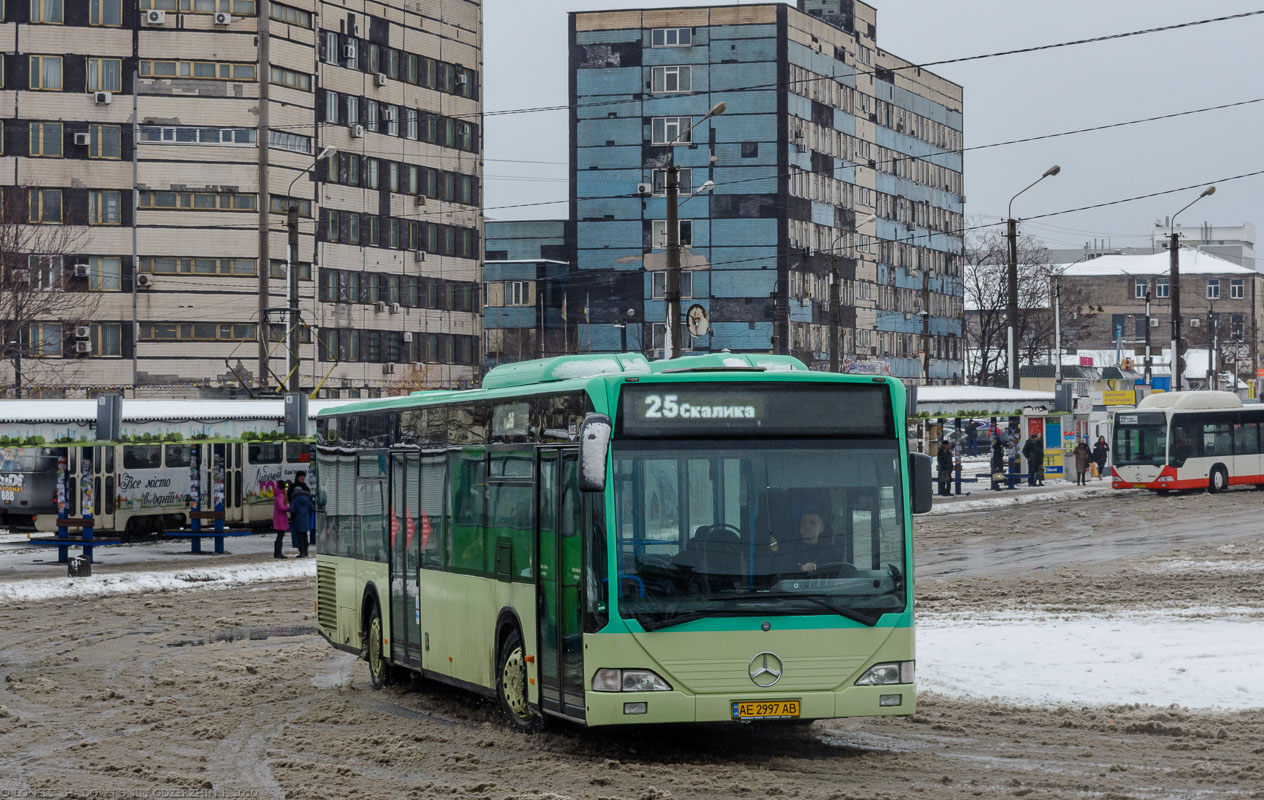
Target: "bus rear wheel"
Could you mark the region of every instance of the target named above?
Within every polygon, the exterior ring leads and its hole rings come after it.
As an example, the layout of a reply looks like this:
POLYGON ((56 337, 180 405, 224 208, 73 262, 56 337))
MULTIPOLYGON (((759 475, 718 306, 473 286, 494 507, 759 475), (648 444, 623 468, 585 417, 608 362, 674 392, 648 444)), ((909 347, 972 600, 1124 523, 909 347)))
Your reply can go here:
POLYGON ((1208 489, 1209 493, 1221 493, 1227 490, 1229 485, 1227 472, 1223 466, 1217 465, 1210 470, 1208 489))
POLYGON ((522 731, 531 732, 539 730, 543 722, 530 706, 528 698, 528 686, 525 648, 520 632, 515 630, 509 634, 501 648, 496 681, 497 694, 502 710, 515 727, 522 731))
POLYGON ((366 633, 366 659, 369 668, 371 687, 375 690, 380 690, 387 682, 389 672, 384 657, 382 643, 382 623, 380 611, 378 605, 374 602, 366 633))

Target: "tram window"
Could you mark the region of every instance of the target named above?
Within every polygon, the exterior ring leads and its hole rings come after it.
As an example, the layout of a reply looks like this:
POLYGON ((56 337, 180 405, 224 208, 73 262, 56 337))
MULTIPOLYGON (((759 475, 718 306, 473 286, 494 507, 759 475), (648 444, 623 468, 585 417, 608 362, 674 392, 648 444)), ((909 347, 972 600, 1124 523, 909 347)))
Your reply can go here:
POLYGON ((124 446, 123 451, 123 469, 156 469, 161 467, 161 461, 162 449, 161 445, 137 445, 133 446, 124 446))
POLYGON ((164 448, 165 467, 189 467, 191 463, 191 447, 187 445, 165 445, 164 448))
POLYGON ((309 445, 301 442, 288 442, 285 446, 285 457, 287 462, 292 464, 303 463, 309 463, 311 458, 309 445))
POLYGON ((249 443, 248 448, 248 458, 250 464, 280 464, 282 460, 283 449, 281 443, 249 443))
POLYGON ((107 475, 113 473, 115 469, 115 450, 114 446, 107 446, 104 448, 105 452, 105 460, 104 471, 107 475))

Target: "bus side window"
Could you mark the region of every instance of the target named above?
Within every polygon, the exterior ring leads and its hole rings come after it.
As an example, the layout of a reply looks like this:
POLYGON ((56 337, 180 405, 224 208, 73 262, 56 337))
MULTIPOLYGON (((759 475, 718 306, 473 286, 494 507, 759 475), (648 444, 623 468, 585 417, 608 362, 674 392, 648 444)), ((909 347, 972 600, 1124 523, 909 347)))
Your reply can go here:
POLYGON ((416 535, 422 537, 422 560, 423 566, 435 569, 442 569, 444 565, 444 511, 446 493, 447 463, 446 455, 423 455, 421 466, 421 491, 420 508, 417 512, 419 520, 416 535))
POLYGON ((451 538, 450 565, 453 569, 482 574, 487 570, 483 537, 484 517, 484 497, 486 473, 486 461, 483 448, 470 448, 452 456, 452 524, 449 529, 451 538))

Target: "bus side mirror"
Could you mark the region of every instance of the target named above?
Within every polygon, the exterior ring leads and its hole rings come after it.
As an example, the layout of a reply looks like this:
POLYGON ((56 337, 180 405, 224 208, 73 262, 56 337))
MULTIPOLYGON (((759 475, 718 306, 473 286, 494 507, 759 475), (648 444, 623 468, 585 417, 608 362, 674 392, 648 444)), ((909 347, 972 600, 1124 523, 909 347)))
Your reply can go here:
POLYGON ((928 455, 917 453, 910 453, 908 457, 909 461, 910 491, 912 514, 923 514, 931 511, 933 504, 933 497, 932 458, 928 455))
POLYGON ((580 445, 578 468, 579 489, 583 492, 604 492, 606 484, 606 465, 612 429, 610 417, 600 414, 588 413, 580 425, 579 433, 580 445))

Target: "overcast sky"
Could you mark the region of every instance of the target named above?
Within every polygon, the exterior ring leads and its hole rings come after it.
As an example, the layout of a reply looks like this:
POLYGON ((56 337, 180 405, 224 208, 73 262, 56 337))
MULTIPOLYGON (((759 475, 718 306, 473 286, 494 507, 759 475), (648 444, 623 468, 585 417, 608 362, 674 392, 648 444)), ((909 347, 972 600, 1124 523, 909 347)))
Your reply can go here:
MULTIPOLYGON (((1116 41, 937 67, 938 73, 965 86, 965 137, 966 147, 1264 97, 1263 16, 1116 41)), ((1024 217, 1195 184, 1264 168, 1259 142, 1264 128, 1263 102, 1245 107, 967 154, 965 165, 966 216, 1000 219, 1011 196, 1057 162, 1062 174, 1047 180, 1015 202, 1015 216, 1024 217)), ((1261 3, 1242 0, 1069 0, 1042 4, 1011 0, 870 0, 878 9, 878 46, 917 63, 1111 34, 1260 9, 1261 3)), ((485 111, 567 103, 567 11, 699 5, 691 2, 597 0, 485 0, 485 111)), ((562 218, 566 204, 510 209, 494 207, 567 198, 567 114, 557 111, 486 118, 487 217, 491 219, 562 218), (532 164, 508 160, 556 162, 532 164)), ((1108 238, 1117 246, 1148 246, 1154 223, 1198 196, 1198 190, 1025 223, 1023 230, 1054 247, 1078 247, 1091 238, 1108 238)), ((1218 184, 1217 192, 1180 216, 1183 225, 1264 223, 1264 177, 1260 176, 1218 184)))

